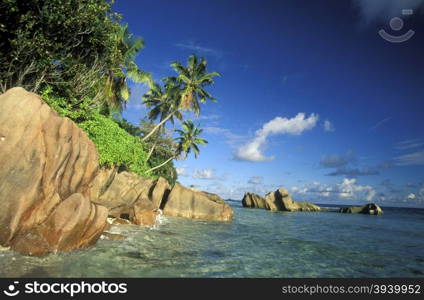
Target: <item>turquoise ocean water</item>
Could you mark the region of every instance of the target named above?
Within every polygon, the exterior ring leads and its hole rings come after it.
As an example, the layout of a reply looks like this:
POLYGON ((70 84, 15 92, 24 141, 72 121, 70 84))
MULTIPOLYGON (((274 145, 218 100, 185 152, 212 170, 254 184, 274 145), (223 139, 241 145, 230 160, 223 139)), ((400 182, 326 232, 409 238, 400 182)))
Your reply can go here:
POLYGON ((235 213, 233 222, 229 223, 200 221, 177 218, 162 219, 161 224, 153 229, 130 226, 114 226, 112 230, 127 235, 127 239, 123 241, 100 240, 96 245, 90 248, 69 253, 53 254, 40 258, 23 256, 6 249, 0 250, 0 277, 424 277, 424 209, 402 208, 383 208, 386 214, 378 216, 342 214, 330 212, 299 212, 295 213, 273 212, 257 209, 242 208, 240 202, 230 201, 235 213))

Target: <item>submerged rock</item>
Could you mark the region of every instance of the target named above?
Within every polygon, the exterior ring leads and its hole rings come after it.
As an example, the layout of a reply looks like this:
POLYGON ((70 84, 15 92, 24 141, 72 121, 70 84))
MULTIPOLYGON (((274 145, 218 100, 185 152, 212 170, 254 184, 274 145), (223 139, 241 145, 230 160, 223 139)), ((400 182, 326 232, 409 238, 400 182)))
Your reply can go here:
POLYGON ((95 243, 106 225, 107 209, 89 201, 89 185, 98 172, 98 154, 95 146, 82 130, 75 125, 70 119, 61 117, 35 94, 26 91, 22 88, 12 88, 0 96, 0 173, 0 198, 3 203, 0 212, 0 245, 9 246, 25 254, 44 254, 61 250, 67 251, 84 247, 95 243))
POLYGON ((110 224, 113 225, 131 225, 133 224, 130 220, 121 218, 108 218, 108 223, 110 219, 110 224))
POLYGON ((351 207, 344 208, 340 208, 339 212, 344 213, 357 213, 373 215, 379 215, 383 214, 383 210, 376 204, 372 203, 361 206, 351 207))
POLYGON ((232 208, 222 199, 218 195, 194 190, 183 186, 177 183, 171 191, 164 205, 164 215, 208 220, 227 221, 232 220, 233 212, 232 208))
POLYGON ((320 207, 312 203, 306 202, 302 202, 294 201, 287 190, 283 188, 281 188, 273 192, 268 193, 265 198, 253 193, 245 193, 243 198, 242 203, 244 207, 261 208, 273 211, 321 211, 320 207))
POLYGON ((127 237, 121 234, 115 233, 113 233, 105 231, 105 232, 102 233, 101 237, 102 239, 106 239, 115 241, 120 240, 125 240, 127 237))

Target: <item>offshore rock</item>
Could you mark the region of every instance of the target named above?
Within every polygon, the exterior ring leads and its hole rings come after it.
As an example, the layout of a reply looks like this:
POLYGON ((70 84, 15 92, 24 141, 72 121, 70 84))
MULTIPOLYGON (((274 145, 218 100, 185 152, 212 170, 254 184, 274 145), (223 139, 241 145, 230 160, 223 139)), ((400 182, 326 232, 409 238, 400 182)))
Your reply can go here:
POLYGON ((321 211, 320 207, 312 203, 306 202, 302 202, 294 201, 287 190, 283 188, 281 188, 273 192, 268 193, 265 198, 253 193, 245 193, 245 194, 242 200, 243 207, 257 208, 261 208, 273 211, 321 211))
POLYGON ((244 207, 257 208, 268 209, 269 211, 269 206, 265 198, 260 196, 256 194, 247 192, 247 193, 244 194, 244 196, 242 200, 242 204, 244 207))
POLYGON ((379 215, 383 214, 383 210, 378 205, 373 203, 371 203, 361 206, 342 208, 340 208, 339 212, 344 213, 357 213, 373 215, 379 215))
POLYGON ((267 194, 265 198, 270 210, 273 211, 292 211, 290 212, 297 211, 320 211, 321 209, 320 207, 312 203, 306 202, 302 202, 294 201, 287 190, 283 188, 281 188, 273 192, 267 194))
POLYGON ((173 216, 190 218, 207 220, 226 221, 232 220, 233 214, 232 208, 222 199, 218 195, 191 189, 183 186, 177 183, 171 191, 164 205, 163 213, 167 216, 173 216))

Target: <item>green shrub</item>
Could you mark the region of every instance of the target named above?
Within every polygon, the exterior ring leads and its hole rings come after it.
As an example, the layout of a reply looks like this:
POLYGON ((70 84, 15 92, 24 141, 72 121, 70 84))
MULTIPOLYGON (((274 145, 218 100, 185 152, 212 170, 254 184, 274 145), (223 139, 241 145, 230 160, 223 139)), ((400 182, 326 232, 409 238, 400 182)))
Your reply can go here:
POLYGON ((89 138, 94 142, 99 153, 99 164, 103 166, 114 167, 131 171, 141 176, 146 176, 154 178, 161 176, 168 180, 168 182, 173 186, 177 177, 176 171, 172 161, 161 168, 157 169, 150 173, 146 174, 145 171, 161 163, 172 155, 167 149, 172 146, 172 137, 167 138, 151 137, 150 142, 157 138, 157 149, 162 151, 155 151, 146 164, 147 152, 143 149, 150 149, 151 145, 146 145, 141 142, 139 135, 139 128, 124 120, 119 120, 102 115, 95 107, 90 98, 86 97, 82 100, 72 99, 68 100, 64 97, 58 96, 51 87, 47 87, 41 94, 42 99, 53 109, 57 111, 61 116, 71 118, 82 129, 86 132, 89 138))
POLYGON ((85 97, 82 99, 78 99, 74 98, 68 99, 64 97, 59 96, 54 92, 52 87, 50 85, 41 92, 41 96, 44 101, 53 109, 57 111, 61 116, 69 118, 77 123, 91 118, 96 111, 93 104, 91 99, 89 97, 85 97))
POLYGON ((138 137, 132 136, 119 126, 112 118, 104 116, 96 112, 89 120, 79 123, 78 126, 84 130, 95 144, 100 156, 100 165, 111 167, 122 167, 141 176, 147 176, 144 172, 150 168, 145 162, 147 155, 143 149, 143 145, 138 137))

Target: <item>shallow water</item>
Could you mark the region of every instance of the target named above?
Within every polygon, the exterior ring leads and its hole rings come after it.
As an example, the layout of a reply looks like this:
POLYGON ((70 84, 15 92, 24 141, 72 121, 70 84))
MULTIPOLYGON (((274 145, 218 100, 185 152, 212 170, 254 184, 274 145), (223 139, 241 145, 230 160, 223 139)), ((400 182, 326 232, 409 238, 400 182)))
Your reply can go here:
POLYGON ((120 232, 129 237, 124 241, 100 240, 94 247, 69 253, 55 254, 40 258, 23 256, 9 250, 0 250, 0 277, 424 277, 424 209, 400 209, 386 208, 383 216, 356 215, 327 212, 300 212, 296 213, 274 212, 257 209, 242 208, 239 202, 230 202, 234 209, 234 220, 230 223, 198 221, 179 218, 169 218, 155 229, 144 228, 132 226, 113 226, 113 232, 120 232))

